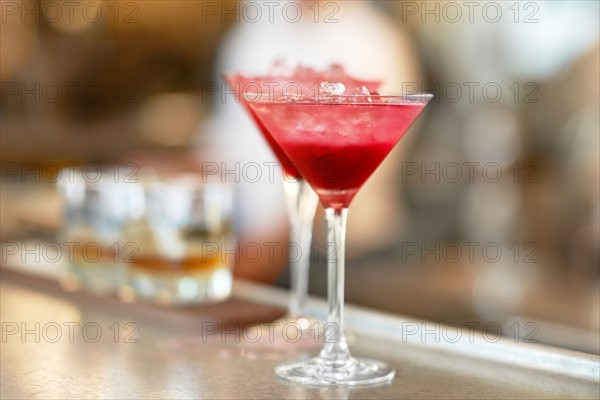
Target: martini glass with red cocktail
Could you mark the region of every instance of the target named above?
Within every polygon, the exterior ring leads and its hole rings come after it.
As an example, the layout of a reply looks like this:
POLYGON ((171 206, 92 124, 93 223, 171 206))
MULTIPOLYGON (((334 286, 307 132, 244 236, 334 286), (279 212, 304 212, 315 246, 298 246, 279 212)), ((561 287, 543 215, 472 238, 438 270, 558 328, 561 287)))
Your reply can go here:
POLYGON ((315 191, 324 207, 328 234, 328 294, 329 310, 322 350, 316 358, 283 364, 276 368, 277 374, 284 379, 312 385, 357 385, 387 382, 394 377, 395 369, 377 360, 355 358, 351 356, 343 328, 344 294, 344 251, 347 214, 351 201, 365 182, 374 172, 420 114, 432 96, 428 94, 399 96, 325 94, 313 97, 299 96, 246 96, 249 106, 257 118, 315 191))

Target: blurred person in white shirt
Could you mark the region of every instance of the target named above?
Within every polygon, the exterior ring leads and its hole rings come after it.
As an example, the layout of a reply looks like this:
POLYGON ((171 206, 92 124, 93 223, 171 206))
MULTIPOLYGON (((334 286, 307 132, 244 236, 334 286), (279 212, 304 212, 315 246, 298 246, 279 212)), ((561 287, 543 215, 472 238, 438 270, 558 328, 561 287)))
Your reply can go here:
MULTIPOLYGON (((351 76, 362 79, 383 81, 380 94, 401 94, 404 82, 420 82, 420 68, 415 48, 405 33, 368 1, 302 1, 293 2, 241 2, 238 7, 240 21, 234 25, 222 44, 217 63, 217 82, 222 83, 223 72, 233 72, 248 75, 265 75, 275 60, 282 60, 291 66, 300 65, 326 70, 332 63, 341 64, 351 76), (262 16, 258 18, 257 8, 261 10, 262 16)), ((390 246, 402 231, 403 211, 397 190, 399 164, 403 158, 403 149, 409 148, 403 142, 410 140, 408 135, 395 149, 359 192, 352 204, 347 232, 347 253, 349 257, 369 251, 390 246)), ((231 94, 223 99, 219 95, 212 116, 201 128, 201 135, 204 139, 202 160, 226 164, 233 171, 235 163, 276 162, 275 157, 257 128, 244 109, 231 94)), ((288 222, 282 188, 281 173, 277 173, 275 183, 264 177, 258 182, 248 182, 242 175, 238 186, 239 208, 238 231, 241 247, 248 241, 262 243, 287 240, 288 222)), ((279 273, 286 257, 274 260, 264 248, 262 262, 249 262, 242 257, 236 268, 238 276, 265 281, 273 280, 279 273)), ((324 255, 325 244, 322 236, 316 239, 324 255)), ((316 226, 322 225, 321 213, 317 212, 316 226)))

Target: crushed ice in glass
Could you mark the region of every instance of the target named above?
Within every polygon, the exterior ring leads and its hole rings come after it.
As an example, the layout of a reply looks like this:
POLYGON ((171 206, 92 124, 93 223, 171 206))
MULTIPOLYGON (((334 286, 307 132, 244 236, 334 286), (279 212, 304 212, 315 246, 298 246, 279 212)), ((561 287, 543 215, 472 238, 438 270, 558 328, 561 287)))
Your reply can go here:
POLYGON ((260 79, 276 79, 280 81, 284 78, 287 83, 279 93, 280 97, 275 98, 276 101, 315 103, 351 103, 378 102, 371 97, 379 94, 375 92, 370 92, 368 88, 374 89, 378 87, 381 82, 377 81, 362 81, 350 77, 342 65, 338 64, 331 64, 328 69, 320 70, 298 64, 293 66, 280 59, 275 61, 269 69, 268 74, 260 79))

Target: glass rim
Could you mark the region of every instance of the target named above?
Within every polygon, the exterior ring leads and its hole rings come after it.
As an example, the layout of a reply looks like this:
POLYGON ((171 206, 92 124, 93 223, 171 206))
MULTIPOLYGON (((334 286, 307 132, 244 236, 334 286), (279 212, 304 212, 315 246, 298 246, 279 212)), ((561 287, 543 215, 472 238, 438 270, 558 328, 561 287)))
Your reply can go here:
POLYGON ((379 94, 326 94, 322 96, 295 96, 291 94, 287 95, 278 95, 264 94, 253 92, 243 92, 242 96, 245 101, 250 104, 259 104, 263 103, 272 104, 287 104, 310 105, 318 104, 337 105, 367 105, 390 104, 426 104, 435 96, 431 93, 403 94, 387 94, 383 95, 379 94), (354 99, 365 100, 363 101, 343 102, 335 101, 340 99, 345 100, 354 99), (389 100, 384 102, 376 102, 370 101, 367 99, 384 100, 389 100))

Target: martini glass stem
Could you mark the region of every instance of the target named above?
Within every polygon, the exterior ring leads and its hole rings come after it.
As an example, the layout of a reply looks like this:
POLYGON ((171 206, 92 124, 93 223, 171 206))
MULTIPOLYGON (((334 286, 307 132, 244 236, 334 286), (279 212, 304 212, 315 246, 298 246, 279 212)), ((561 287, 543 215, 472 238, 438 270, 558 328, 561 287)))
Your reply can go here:
POLYGON ((296 180, 286 177, 284 181, 284 189, 291 223, 290 242, 290 259, 291 291, 288 308, 288 317, 297 318, 306 314, 305 306, 308 290, 310 259, 310 249, 314 216, 319 199, 310 186, 303 180, 296 180))
POLYGON ((323 360, 328 367, 334 368, 344 366, 350 360, 350 353, 344 333, 344 283, 345 261, 345 239, 348 208, 341 209, 327 208, 326 212, 328 248, 327 256, 328 268, 328 301, 329 305, 328 320, 325 326, 325 334, 324 345, 319 357, 323 360))

